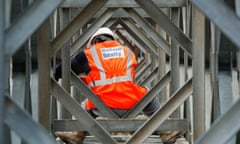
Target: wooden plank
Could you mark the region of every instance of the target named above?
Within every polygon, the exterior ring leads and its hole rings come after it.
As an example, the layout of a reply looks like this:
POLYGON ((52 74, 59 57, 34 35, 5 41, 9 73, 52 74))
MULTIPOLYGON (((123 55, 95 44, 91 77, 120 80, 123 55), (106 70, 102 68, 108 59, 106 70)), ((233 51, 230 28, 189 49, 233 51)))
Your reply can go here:
MULTIPOLYGON (((137 8, 140 6, 133 0, 109 0, 104 7, 108 8, 115 7, 130 7, 137 8)), ((188 2, 187 0, 153 0, 155 4, 159 7, 182 7, 187 6, 188 2)), ((61 5, 60 7, 77 7, 79 8, 84 7, 91 1, 89 0, 78 0, 80 1, 72 0, 65 0, 61 5)))
MULTIPOLYGON (((103 120, 99 119, 100 120, 96 120, 108 131, 115 132, 128 132, 135 131, 141 126, 142 126, 146 119, 102 119, 103 120)), ((189 128, 189 122, 183 119, 169 119, 165 121, 164 121, 162 125, 161 125, 155 130, 158 131, 172 131, 176 130, 181 131, 187 131, 189 128)), ((56 131, 85 131, 87 130, 85 126, 81 125, 77 120, 55 120, 53 126, 53 130, 56 131)))

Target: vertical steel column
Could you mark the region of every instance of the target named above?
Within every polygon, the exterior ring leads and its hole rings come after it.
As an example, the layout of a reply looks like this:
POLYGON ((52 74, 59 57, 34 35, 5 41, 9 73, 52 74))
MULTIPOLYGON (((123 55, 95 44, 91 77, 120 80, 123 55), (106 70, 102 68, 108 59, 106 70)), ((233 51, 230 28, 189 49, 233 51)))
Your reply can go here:
POLYGON ((5 5, 4 1, 6 0, 0 0, 0 52, 1 50, 0 55, 0 88, 0 143, 4 144, 5 143, 4 132, 4 116, 5 109, 4 94, 5 76, 4 65, 5 53, 4 42, 4 38, 5 20, 5 5))
MULTIPOLYGON (((240 52, 238 49, 237 56, 237 66, 238 80, 238 86, 240 89, 240 52)), ((235 0, 235 6, 236 12, 238 17, 240 18, 240 0, 235 0)), ((240 143, 240 129, 237 134, 236 140, 236 144, 239 143, 240 143)))
MULTIPOLYGON (((166 71, 166 55, 163 50, 159 49, 158 50, 158 75, 157 77, 159 78, 163 76, 164 76, 164 75, 166 71)), ((168 98, 167 89, 168 88, 164 88, 159 94, 159 100, 161 105, 166 102, 168 98)), ((167 35, 165 31, 164 31, 157 23, 155 28, 158 33, 166 40, 167 39, 167 35)), ((168 11, 170 10, 168 9, 162 9, 163 12, 167 15, 169 15, 168 11)))
MULTIPOLYGON (((193 124, 192 117, 193 119, 191 100, 192 100, 190 96, 184 103, 184 115, 183 117, 189 121, 190 128, 189 129, 186 133, 186 138, 191 144, 193 141, 192 130, 193 124)), ((191 19, 191 4, 188 4, 187 7, 183 7, 182 10, 183 26, 183 30, 186 35, 190 37, 191 19)), ((183 77, 184 77, 183 81, 187 81, 189 78, 188 72, 189 66, 188 60, 189 56, 185 51, 184 53, 184 70, 183 77)))
MULTIPOLYGON (((70 44, 68 40, 67 42, 63 44, 61 51, 62 65, 62 84, 63 88, 69 92, 70 94, 70 71, 69 71, 71 68, 70 63, 70 44)), ((59 10, 60 18, 60 31, 68 24, 70 20, 69 15, 70 15, 69 11, 70 12, 68 8, 62 8, 59 10)), ((70 119, 71 118, 71 114, 61 105, 61 112, 62 118, 66 119, 70 119)))
MULTIPOLYGON (((179 54, 179 46, 177 42, 174 38, 171 38, 171 61, 170 59, 171 67, 171 73, 170 90, 170 95, 172 95, 180 86, 180 73, 179 54)), ((179 26, 179 19, 180 15, 179 8, 171 8, 171 14, 172 22, 177 26, 179 26)), ((173 112, 172 117, 175 118, 180 118, 180 108, 173 112)))
POLYGON ((50 130, 50 117, 49 119, 50 113, 50 66, 50 54, 51 52, 50 51, 52 50, 50 44, 51 35, 50 22, 48 18, 42 25, 39 29, 38 36, 38 42, 39 46, 38 47, 38 56, 39 80, 39 86, 38 90, 39 96, 39 120, 40 124, 48 130, 50 130))
POLYGON ((193 55, 193 125, 193 131, 194 139, 198 138, 201 134, 205 132, 205 58, 205 44, 204 38, 205 26, 205 17, 194 7, 193 6, 192 15, 192 25, 193 55))
POLYGON ((212 122, 220 115, 220 111, 219 94, 219 89, 218 72, 218 56, 219 52, 220 36, 220 31, 213 25, 215 24, 211 24, 211 40, 210 57, 210 68, 211 84, 213 93, 212 104, 212 113, 211 120, 212 122))

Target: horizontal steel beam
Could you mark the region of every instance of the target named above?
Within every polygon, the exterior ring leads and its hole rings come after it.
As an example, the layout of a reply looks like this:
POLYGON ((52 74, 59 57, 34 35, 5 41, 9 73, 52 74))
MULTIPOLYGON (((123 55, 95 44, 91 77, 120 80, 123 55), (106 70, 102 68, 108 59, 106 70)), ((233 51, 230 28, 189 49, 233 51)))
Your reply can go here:
POLYGON ((111 137, 107 131, 95 120, 84 110, 78 102, 71 97, 69 93, 62 88, 58 84, 55 80, 51 79, 52 93, 55 98, 74 116, 75 116, 78 121, 79 124, 84 125, 89 132, 95 136, 99 140, 103 143, 108 144, 117 144, 117 142, 113 139, 111 137))
POLYGON ((20 19, 19 19, 7 29, 5 38, 6 36, 5 45, 6 53, 13 55, 22 45, 37 29, 52 13, 56 8, 64 0, 36 0, 26 11, 20 19))
MULTIPOLYGON (((188 0, 153 0, 155 4, 159 7, 183 7, 187 6, 188 2, 188 0)), ((111 7, 132 7, 136 8, 140 6, 133 0, 109 0, 105 6, 103 6, 108 8, 111 7)), ((77 8, 86 6, 90 1, 91 0, 77 0, 79 1, 73 0, 65 0, 63 4, 59 7, 77 7, 77 8)))
POLYGON ((154 3, 150 0, 149 1, 143 0, 134 0, 150 15, 152 19, 162 27, 171 37, 175 38, 175 39, 191 57, 192 53, 192 42, 177 26, 173 24, 169 18, 162 12, 161 11, 161 10, 156 7, 154 3))
POLYGON ((240 34, 240 20, 238 16, 234 13, 234 11, 227 7, 222 1, 214 0, 192 0, 192 3, 205 15, 225 34, 227 35, 230 40, 236 44, 236 48, 240 49, 240 40, 239 42, 240 34))
POLYGON ((42 127, 36 122, 33 120, 29 114, 25 112, 13 102, 10 97, 6 96, 5 99, 6 103, 5 114, 4 120, 7 125, 22 138, 23 138, 25 142, 33 144, 56 144, 56 143, 55 139, 51 136, 50 136, 48 131, 42 127))
MULTIPOLYGON (((129 131, 135 131, 147 120, 139 119, 123 119, 119 120, 113 119, 107 119, 101 120, 97 120, 107 131, 116 132, 122 131, 120 132, 129 131)), ((81 126, 81 124, 79 125, 77 120, 55 120, 53 124, 53 130, 56 131, 85 131, 87 130, 85 126, 81 126)), ((162 125, 155 130, 158 131, 175 131, 173 130, 182 131, 187 131, 189 128, 189 123, 188 121, 183 119, 181 120, 174 119, 170 119, 165 121, 164 121, 162 125)))
POLYGON ((138 144, 143 142, 148 136, 152 134, 152 132, 156 130, 156 128, 160 126, 170 115, 173 111, 181 105, 192 93, 192 79, 188 81, 187 81, 183 87, 174 93, 171 97, 158 111, 154 113, 154 115, 141 126, 133 135, 128 141, 127 144, 138 144))

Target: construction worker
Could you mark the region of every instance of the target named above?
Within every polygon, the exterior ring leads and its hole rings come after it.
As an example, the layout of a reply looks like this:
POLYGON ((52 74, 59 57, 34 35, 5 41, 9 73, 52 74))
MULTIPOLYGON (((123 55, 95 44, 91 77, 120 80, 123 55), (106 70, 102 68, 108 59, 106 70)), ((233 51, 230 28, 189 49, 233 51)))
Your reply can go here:
MULTIPOLYGON (((135 83, 134 84, 135 70, 136 65, 137 67, 137 62, 134 53, 128 48, 121 45, 116 40, 112 31, 108 27, 104 27, 98 29, 90 38, 87 45, 87 48, 77 54, 71 61, 71 68, 77 75, 81 73, 85 73, 87 75, 81 78, 86 84, 103 102, 107 106, 112 109, 115 113, 121 117, 144 97, 148 91, 147 88, 142 87, 135 83)), ((149 116, 153 114, 160 106, 159 101, 155 99, 147 105, 143 110, 143 113, 149 116)), ((90 100, 86 100, 86 110, 95 118, 101 114, 100 112, 90 100)), ((61 76, 61 64, 56 69, 55 78, 58 80, 61 76)))

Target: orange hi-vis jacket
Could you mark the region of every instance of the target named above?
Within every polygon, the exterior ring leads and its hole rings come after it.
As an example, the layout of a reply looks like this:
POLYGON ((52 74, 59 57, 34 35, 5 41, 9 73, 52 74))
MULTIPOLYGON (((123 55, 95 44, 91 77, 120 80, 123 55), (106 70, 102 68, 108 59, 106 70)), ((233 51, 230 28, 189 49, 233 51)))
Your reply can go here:
MULTIPOLYGON (((83 51, 85 52, 91 71, 83 78, 84 81, 99 98, 109 107, 115 109, 120 109, 127 110, 131 108, 147 93, 147 89, 136 84, 133 81, 135 74, 135 69, 137 62, 134 53, 130 49, 120 45, 117 41, 104 41, 106 42, 98 43, 91 48, 87 48, 83 51)), ((95 108, 95 106, 90 100, 86 100, 86 108, 89 109, 95 108)))

